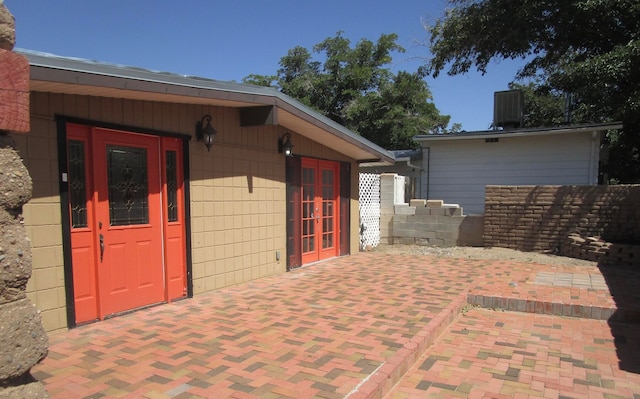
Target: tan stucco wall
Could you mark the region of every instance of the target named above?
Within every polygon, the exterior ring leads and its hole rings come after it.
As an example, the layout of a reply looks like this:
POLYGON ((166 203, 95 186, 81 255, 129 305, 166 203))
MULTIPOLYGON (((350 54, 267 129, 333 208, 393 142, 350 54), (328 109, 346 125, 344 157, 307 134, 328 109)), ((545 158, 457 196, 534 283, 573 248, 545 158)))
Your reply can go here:
MULTIPOLYGON (((284 272, 286 268, 285 179, 285 159, 277 150, 277 140, 285 131, 280 126, 240 127, 238 109, 148 102, 44 93, 31 93, 31 133, 16 138, 17 147, 33 179, 34 197, 24 208, 25 224, 33 249, 33 277, 29 280, 28 295, 42 313, 43 323, 47 331, 67 329, 65 296, 57 145, 55 115, 60 115, 181 134, 193 135, 195 124, 205 113, 213 116, 212 124, 218 132, 213 148, 208 152, 202 143, 192 140, 190 144, 191 225, 193 286, 195 295, 230 285, 284 272), (280 261, 276 261, 276 251, 280 251, 280 261)), ((292 132, 295 154, 338 161, 352 161, 333 150, 292 132)), ((351 211, 351 254, 358 253, 358 167, 352 162, 351 173, 352 190, 351 211)))

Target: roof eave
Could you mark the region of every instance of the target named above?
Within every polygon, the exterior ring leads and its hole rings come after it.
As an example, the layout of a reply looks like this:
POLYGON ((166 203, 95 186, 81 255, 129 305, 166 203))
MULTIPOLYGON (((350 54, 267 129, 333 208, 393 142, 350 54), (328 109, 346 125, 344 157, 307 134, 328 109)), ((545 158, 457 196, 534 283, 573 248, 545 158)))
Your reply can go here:
POLYGON ((615 130, 624 128, 622 122, 615 122, 611 123, 590 124, 556 127, 504 130, 479 131, 459 133, 432 135, 422 135, 414 136, 413 139, 418 142, 435 141, 464 140, 494 138, 521 137, 540 136, 558 134, 583 133, 598 131, 615 130))
POLYGON ((331 147, 359 162, 365 162, 373 159, 385 162, 393 162, 393 154, 304 105, 272 88, 233 83, 146 70, 138 68, 126 67, 76 59, 60 57, 21 50, 20 52, 28 58, 31 66, 31 79, 32 91, 47 91, 83 95, 92 95, 99 91, 102 95, 118 98, 125 98, 230 107, 239 107, 273 105, 282 111, 282 115, 292 115, 288 124, 286 116, 278 119, 280 125, 323 144, 328 141, 332 143, 331 147), (294 126, 306 129, 294 130, 294 126), (334 145, 337 138, 340 145, 334 145))

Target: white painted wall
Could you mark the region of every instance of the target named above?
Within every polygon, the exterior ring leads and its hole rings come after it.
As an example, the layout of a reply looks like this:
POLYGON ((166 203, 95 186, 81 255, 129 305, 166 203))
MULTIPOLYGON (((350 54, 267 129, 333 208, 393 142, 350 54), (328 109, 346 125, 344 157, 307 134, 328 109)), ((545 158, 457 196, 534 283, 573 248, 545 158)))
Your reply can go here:
POLYGON ((597 185, 599 152, 599 135, 591 132, 581 132, 521 137, 501 137, 498 142, 485 142, 484 138, 479 139, 423 141, 423 165, 422 198, 433 199, 442 199, 446 203, 460 204, 466 214, 484 214, 485 185, 597 185))

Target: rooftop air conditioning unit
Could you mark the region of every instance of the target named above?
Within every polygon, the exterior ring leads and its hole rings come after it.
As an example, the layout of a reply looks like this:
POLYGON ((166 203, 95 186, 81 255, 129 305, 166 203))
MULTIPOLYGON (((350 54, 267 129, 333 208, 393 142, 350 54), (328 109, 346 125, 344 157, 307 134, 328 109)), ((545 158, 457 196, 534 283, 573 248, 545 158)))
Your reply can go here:
POLYGON ((524 109, 524 93, 520 90, 510 90, 504 91, 494 92, 494 122, 493 124, 495 129, 500 128, 507 129, 520 127, 523 125, 524 109))

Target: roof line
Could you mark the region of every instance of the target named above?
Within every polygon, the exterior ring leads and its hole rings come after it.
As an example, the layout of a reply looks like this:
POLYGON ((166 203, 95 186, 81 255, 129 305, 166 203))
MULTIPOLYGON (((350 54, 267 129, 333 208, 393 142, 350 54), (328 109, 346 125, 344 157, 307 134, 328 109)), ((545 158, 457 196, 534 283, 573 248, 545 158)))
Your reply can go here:
POLYGON ((489 138, 516 137, 545 135, 589 132, 598 131, 623 129, 623 122, 612 122, 610 123, 605 123, 570 125, 555 127, 526 128, 522 129, 498 130, 477 131, 445 134, 439 134, 419 135, 412 137, 416 141, 438 141, 489 138))
POLYGON ((245 94, 276 96, 278 92, 275 88, 237 83, 217 80, 206 78, 152 70, 144 68, 121 65, 72 57, 64 57, 53 54, 23 49, 17 49, 14 51, 28 57, 30 65, 107 76, 141 80, 150 82, 185 86, 194 88, 209 89, 245 94))
POLYGON ((17 52, 27 57, 31 66, 116 78, 134 80, 151 83, 178 86, 195 90, 208 90, 253 96, 252 102, 256 104, 273 105, 294 113, 308 122, 318 125, 318 123, 325 125, 325 129, 336 136, 368 152, 384 161, 393 162, 394 157, 390 152, 287 95, 282 93, 275 88, 221 81, 205 78, 154 71, 147 69, 106 63, 78 58, 63 57, 52 54, 22 49, 16 49, 17 52), (265 97, 264 101, 259 101, 259 97, 265 97))

